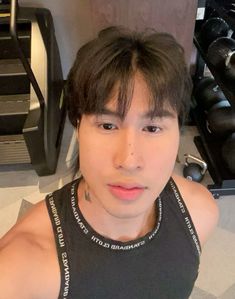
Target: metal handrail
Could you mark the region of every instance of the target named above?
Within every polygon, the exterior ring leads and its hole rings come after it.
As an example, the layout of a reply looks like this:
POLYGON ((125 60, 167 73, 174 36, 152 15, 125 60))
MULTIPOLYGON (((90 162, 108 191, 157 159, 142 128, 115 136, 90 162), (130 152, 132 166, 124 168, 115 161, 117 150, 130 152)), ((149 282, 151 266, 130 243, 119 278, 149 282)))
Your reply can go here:
POLYGON ((17 7, 18 5, 17 0, 11 0, 10 15, 10 34, 14 42, 18 52, 19 58, 21 61, 29 79, 37 96, 39 103, 41 108, 43 108, 45 104, 44 98, 36 79, 30 65, 21 48, 18 37, 17 36, 16 22, 17 16, 17 7))

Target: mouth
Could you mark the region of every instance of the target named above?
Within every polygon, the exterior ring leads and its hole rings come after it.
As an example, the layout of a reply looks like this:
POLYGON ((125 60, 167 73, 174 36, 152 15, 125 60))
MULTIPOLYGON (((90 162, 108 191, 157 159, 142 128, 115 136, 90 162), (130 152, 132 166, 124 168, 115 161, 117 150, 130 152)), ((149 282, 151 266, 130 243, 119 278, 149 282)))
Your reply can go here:
POLYGON ((147 188, 145 187, 140 185, 132 184, 109 184, 108 187, 111 194, 115 197, 121 200, 128 201, 136 200, 144 191, 147 188))

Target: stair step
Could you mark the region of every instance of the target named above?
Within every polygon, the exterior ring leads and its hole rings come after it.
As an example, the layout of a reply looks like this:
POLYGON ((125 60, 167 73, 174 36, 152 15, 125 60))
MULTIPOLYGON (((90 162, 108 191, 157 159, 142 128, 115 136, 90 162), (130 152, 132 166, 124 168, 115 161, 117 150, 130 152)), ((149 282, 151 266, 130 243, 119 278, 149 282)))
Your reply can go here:
POLYGON ((17 135, 12 135, 0 136, 0 164, 16 164, 21 163, 19 164, 26 163, 30 163, 31 161, 26 144, 24 138, 25 137, 21 134, 17 135))
POLYGON ((23 66, 20 60, 18 59, 3 59, 5 60, 0 60, 0 95, 24 94, 26 94, 30 92, 30 82, 25 71, 23 66))
MULTIPOLYGON (((31 34, 31 23, 29 22, 20 22, 22 23, 17 23, 17 34, 19 38, 25 37, 30 38, 31 34)), ((4 23, 6 24, 1 24, 1 26, 0 39, 6 37, 10 37, 10 24, 8 23, 4 23)))
POLYGON ((5 15, 10 13, 10 0, 9 1, 3 0, 1 0, 0 3, 0 17, 4 17, 5 15))
MULTIPOLYGON (((12 39, 10 35, 10 28, 9 24, 1 24, 0 39, 0 59, 14 59, 18 58, 18 52, 12 39)), ((27 58, 30 58, 31 44, 31 23, 24 23, 22 24, 18 24, 17 33, 20 44, 24 54, 27 58)))
POLYGON ((3 59, 1 60, 0 61, 0 77, 3 76, 10 76, 25 75, 26 73, 21 61, 18 59, 3 59))
MULTIPOLYGON (((14 45, 14 44, 11 38, 9 37, 0 38, 0 59, 14 59, 18 57, 18 52, 14 45)), ((30 57, 30 38, 26 37, 20 37, 19 40, 21 47, 25 56, 28 58, 30 57)))
POLYGON ((25 94, 30 92, 30 82, 27 76, 25 75, 18 75, 14 76, 5 76, 7 77, 2 76, 2 78, 0 75, 0 95, 4 95, 21 94, 25 94))
POLYGON ((18 95, 8 95, 0 96, 0 135, 20 134, 22 133, 25 122, 28 114, 30 103, 30 95, 28 94, 22 94, 18 95))
POLYGON ((29 109, 30 101, 30 95, 28 94, 21 94, 19 95, 8 95, 0 96, 0 116, 15 115, 25 114, 27 115, 29 109))

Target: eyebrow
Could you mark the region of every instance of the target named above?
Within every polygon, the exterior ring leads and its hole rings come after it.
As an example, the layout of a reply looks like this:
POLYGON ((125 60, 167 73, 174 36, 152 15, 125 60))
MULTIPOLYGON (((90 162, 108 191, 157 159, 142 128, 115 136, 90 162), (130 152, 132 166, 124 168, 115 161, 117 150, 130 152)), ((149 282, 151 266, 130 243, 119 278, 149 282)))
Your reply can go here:
MULTIPOLYGON (((157 112, 150 110, 148 111, 141 116, 141 118, 145 119, 154 118, 174 118, 176 117, 174 113, 166 109, 162 109, 161 112, 155 111, 157 112)), ((98 115, 104 115, 113 116, 121 119, 123 118, 120 112, 111 110, 105 107, 103 107, 101 111, 95 114, 98 115)))

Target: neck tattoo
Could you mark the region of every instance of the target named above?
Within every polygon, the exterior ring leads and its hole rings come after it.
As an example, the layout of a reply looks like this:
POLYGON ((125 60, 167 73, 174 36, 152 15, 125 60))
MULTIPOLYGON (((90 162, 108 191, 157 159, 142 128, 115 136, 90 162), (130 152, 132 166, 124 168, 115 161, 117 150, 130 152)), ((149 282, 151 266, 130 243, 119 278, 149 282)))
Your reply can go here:
POLYGON ((90 202, 91 200, 90 195, 87 184, 86 184, 84 192, 84 196, 85 200, 90 202))

